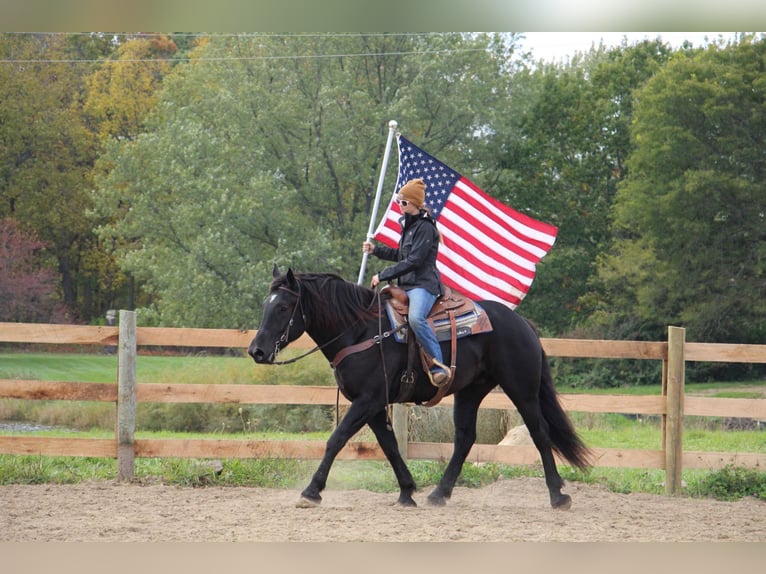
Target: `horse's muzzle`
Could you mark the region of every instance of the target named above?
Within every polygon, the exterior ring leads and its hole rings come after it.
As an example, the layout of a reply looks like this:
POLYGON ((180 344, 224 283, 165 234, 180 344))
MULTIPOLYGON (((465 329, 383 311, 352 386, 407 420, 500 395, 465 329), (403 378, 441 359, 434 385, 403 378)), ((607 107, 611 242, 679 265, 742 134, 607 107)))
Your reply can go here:
POLYGON ((253 359, 256 363, 261 364, 269 364, 273 363, 274 359, 274 353, 266 353, 261 347, 256 345, 253 342, 249 347, 247 352, 253 359))

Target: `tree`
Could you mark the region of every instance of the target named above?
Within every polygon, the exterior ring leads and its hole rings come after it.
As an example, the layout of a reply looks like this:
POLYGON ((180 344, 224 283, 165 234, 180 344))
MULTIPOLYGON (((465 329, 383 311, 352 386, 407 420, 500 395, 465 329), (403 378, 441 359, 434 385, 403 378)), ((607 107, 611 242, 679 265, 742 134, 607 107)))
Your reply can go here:
MULTIPOLYGON (((145 129, 145 120, 156 105, 164 77, 171 71, 173 64, 170 59, 178 52, 175 42, 164 34, 130 36, 119 42, 112 55, 86 79, 87 91, 82 107, 82 117, 97 140, 101 158, 105 149, 113 141, 123 146, 136 139, 145 129)), ((103 235, 97 243, 97 249, 91 250, 84 262, 84 269, 96 277, 96 286, 102 294, 103 304, 109 308, 119 306, 134 309, 137 295, 134 277, 122 269, 117 262, 117 253, 126 240, 112 235, 103 235)), ((101 217, 90 218, 93 227, 104 226, 121 212, 117 210, 110 213, 100 212, 101 217)), ((90 177, 93 181, 110 169, 109 161, 96 161, 90 177)))
POLYGON ((0 321, 27 322, 59 322, 66 319, 65 310, 56 292, 56 273, 44 265, 43 257, 45 244, 32 232, 25 232, 17 222, 10 218, 0 219, 0 321))
POLYGON ((93 224, 89 216, 91 205, 91 170, 98 151, 98 140, 87 127, 81 112, 87 90, 85 78, 99 65, 95 61, 108 55, 115 47, 114 36, 98 34, 1 34, 0 51, 8 61, 0 66, 0 136, 4 145, 0 147, 0 215, 11 216, 32 230, 47 244, 49 252, 56 260, 62 294, 73 316, 81 320, 100 315, 112 303, 102 287, 110 282, 107 274, 110 260, 92 231, 93 224))
POLYGON ((173 43, 163 36, 131 38, 95 33, 91 34, 0 34, 0 53, 5 60, 0 67, 0 216, 10 216, 36 232, 56 260, 62 294, 74 317, 84 321, 100 315, 115 304, 115 299, 130 281, 116 268, 112 241, 101 242, 93 232, 94 221, 91 217, 93 166, 104 139, 111 137, 128 138, 142 130, 141 118, 153 107, 152 92, 159 86, 163 70, 170 68, 165 58, 174 52, 173 43), (109 59, 113 52, 127 61, 119 63, 109 59))
POLYGON ((588 308, 582 297, 590 291, 590 279, 595 276, 597 256, 610 240, 611 208, 617 184, 626 174, 625 159, 631 148, 629 133, 632 116, 632 92, 653 75, 669 56, 671 50, 657 41, 646 41, 632 46, 623 46, 607 51, 601 48, 562 64, 536 66, 516 72, 510 85, 509 106, 496 118, 487 173, 482 176, 486 189, 494 190, 503 201, 532 216, 558 226, 559 232, 556 243, 539 265, 537 277, 519 311, 550 333, 559 334, 574 329, 588 317, 588 308))
POLYGON ((41 35, 0 36, 0 52, 5 57, 20 62, 0 64, 0 138, 0 215, 13 218, 34 231, 45 242, 56 259, 64 300, 79 315, 86 314, 81 297, 84 278, 80 273, 81 255, 90 249, 92 238, 91 227, 86 215, 90 199, 87 182, 87 174, 94 157, 93 141, 80 121, 76 110, 82 94, 84 68, 67 62, 70 45, 62 35, 41 35))
POLYGON ((107 60, 86 79, 87 93, 83 106, 83 115, 93 131, 97 133, 101 142, 113 137, 119 140, 133 139, 143 131, 145 118, 155 105, 158 91, 164 77, 173 67, 169 60, 177 51, 177 47, 171 39, 164 35, 140 36, 127 39, 119 44, 111 58, 107 60))
MULTIPOLYGON (((124 266, 142 280, 155 298, 150 320, 199 326, 252 326, 258 317, 273 261, 302 270, 334 271, 355 278, 361 257, 359 247, 366 233, 390 119, 397 119, 404 130, 435 153, 448 148, 453 157, 463 149, 467 156, 478 146, 480 129, 487 121, 486 104, 491 103, 501 63, 489 50, 490 39, 484 36, 436 35, 425 40, 413 35, 319 35, 261 35, 213 38, 191 54, 191 63, 178 66, 163 81, 163 92, 144 133, 132 141, 114 142, 102 159, 107 168, 97 181, 97 210, 102 217, 115 217, 100 228, 101 237, 116 237, 124 266)), ((396 165, 393 161, 388 176, 392 188, 396 165)))
POLYGON ((630 172, 617 193, 613 229, 615 239, 612 249, 599 262, 602 303, 592 319, 615 330, 648 336, 661 336, 667 324, 685 326, 691 340, 726 342, 762 342, 766 337, 766 165, 764 158, 766 123, 766 42, 743 39, 740 44, 675 55, 638 93, 633 134, 635 146, 627 162, 630 172))

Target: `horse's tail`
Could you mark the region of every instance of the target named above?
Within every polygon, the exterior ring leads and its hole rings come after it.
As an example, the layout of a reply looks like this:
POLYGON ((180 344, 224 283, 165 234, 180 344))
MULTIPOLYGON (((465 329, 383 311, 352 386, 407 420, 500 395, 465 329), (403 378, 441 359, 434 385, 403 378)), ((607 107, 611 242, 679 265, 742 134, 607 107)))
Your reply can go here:
POLYGON ((552 448, 575 467, 584 470, 591 466, 590 458, 592 453, 585 445, 574 429, 571 421, 559 402, 558 395, 553 382, 546 354, 541 349, 542 358, 541 385, 539 395, 542 413, 549 427, 549 434, 552 448))

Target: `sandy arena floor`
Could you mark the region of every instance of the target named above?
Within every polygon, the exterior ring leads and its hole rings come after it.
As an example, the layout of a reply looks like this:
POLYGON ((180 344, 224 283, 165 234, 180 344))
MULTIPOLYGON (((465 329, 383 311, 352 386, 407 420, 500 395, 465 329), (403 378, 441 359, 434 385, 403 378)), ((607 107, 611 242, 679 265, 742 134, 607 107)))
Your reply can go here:
POLYGON ((223 487, 185 488, 169 486, 94 482, 75 485, 13 485, 0 487, 0 542, 109 541, 144 542, 248 541, 253 542, 334 542, 529 541, 593 542, 632 541, 675 542, 688 541, 766 542, 766 503, 754 498, 728 502, 638 494, 616 494, 600 486, 570 483, 563 490, 574 497, 571 511, 552 511, 542 478, 503 479, 483 489, 456 488, 447 507, 431 507, 425 502, 429 490, 416 493, 417 508, 402 508, 395 505, 396 495, 357 490, 349 491, 325 490, 321 507, 296 508, 299 490, 223 487))

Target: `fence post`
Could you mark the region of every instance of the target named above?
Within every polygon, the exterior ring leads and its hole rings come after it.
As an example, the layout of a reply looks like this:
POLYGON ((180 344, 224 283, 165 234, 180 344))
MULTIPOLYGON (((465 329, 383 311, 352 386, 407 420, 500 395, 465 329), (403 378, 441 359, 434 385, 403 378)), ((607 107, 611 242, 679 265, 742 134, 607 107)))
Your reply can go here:
POLYGON ((409 408, 406 404, 396 403, 393 406, 392 425, 397 442, 400 454, 405 461, 407 461, 408 441, 408 426, 409 408))
POLYGON ((136 328, 136 311, 119 310, 118 370, 117 432, 118 480, 131 480, 134 476, 134 467, 135 451, 134 442, 136 411, 136 359, 137 351, 136 328))
POLYGON ((681 491, 683 466, 682 461, 683 451, 682 444, 683 432, 684 400, 685 356, 685 328, 668 326, 668 351, 666 389, 665 442, 663 446, 665 454, 665 492, 669 495, 678 495, 681 491))

